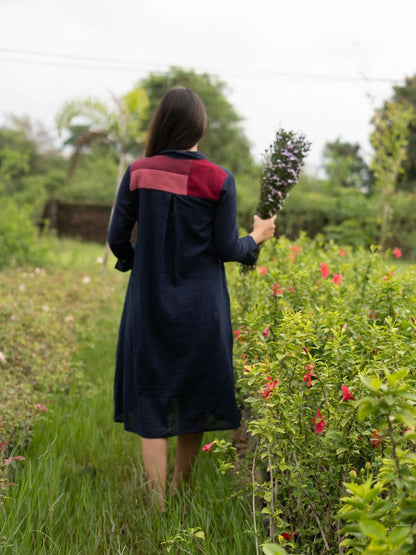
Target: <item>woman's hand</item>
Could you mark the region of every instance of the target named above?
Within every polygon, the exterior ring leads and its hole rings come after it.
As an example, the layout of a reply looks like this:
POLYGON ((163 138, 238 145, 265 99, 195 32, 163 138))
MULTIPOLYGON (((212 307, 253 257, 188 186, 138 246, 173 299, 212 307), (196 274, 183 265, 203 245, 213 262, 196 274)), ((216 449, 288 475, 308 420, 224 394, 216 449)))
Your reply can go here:
POLYGON ((250 234, 253 238, 256 243, 258 244, 273 237, 275 233, 275 223, 276 215, 275 215, 268 219, 262 219, 256 215, 254 215, 253 222, 253 230, 250 234))

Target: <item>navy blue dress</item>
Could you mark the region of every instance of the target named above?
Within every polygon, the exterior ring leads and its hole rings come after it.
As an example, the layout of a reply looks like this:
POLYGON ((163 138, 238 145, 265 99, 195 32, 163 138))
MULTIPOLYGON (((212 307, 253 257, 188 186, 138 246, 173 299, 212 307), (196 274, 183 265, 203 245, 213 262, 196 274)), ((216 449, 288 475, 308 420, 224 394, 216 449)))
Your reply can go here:
POLYGON ((229 171, 211 162, 198 152, 183 152, 170 150, 135 162, 129 166, 121 183, 108 236, 109 245, 117 258, 116 268, 121 271, 131 270, 118 337, 114 391, 115 421, 124 423, 124 428, 146 438, 157 438, 213 430, 235 429, 241 424, 235 398, 232 358, 232 336, 229 299, 223 262, 231 261, 253 264, 255 260, 251 252, 258 248, 251 236, 239 238, 236 222, 236 195, 234 178, 229 171), (131 242, 131 232, 137 221, 137 238, 134 246, 131 242))

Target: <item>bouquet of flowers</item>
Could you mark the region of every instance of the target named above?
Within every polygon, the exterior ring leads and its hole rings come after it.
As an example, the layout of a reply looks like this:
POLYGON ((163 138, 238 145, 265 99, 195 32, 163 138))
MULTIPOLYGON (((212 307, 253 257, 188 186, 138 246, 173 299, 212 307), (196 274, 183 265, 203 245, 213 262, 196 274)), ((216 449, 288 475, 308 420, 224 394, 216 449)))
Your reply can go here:
MULTIPOLYGON (((257 214, 263 219, 271 217, 282 210, 285 199, 288 198, 290 191, 297 182, 303 169, 305 159, 311 147, 311 143, 307 141, 305 135, 285 130, 281 127, 276 133, 274 141, 266 151, 264 155, 263 170, 260 182, 260 199, 257 208, 257 214)), ((261 244, 258 250, 253 253, 257 258, 260 251, 261 244)))
POLYGON ((305 136, 301 134, 299 135, 292 131, 286 131, 281 128, 276 133, 275 139, 273 143, 264 155, 263 172, 261 178, 260 200, 257 209, 258 215, 262 218, 269 218, 278 212, 282 210, 284 201, 289 196, 289 192, 298 181, 304 165, 304 160, 310 149, 311 143, 307 141, 305 136))

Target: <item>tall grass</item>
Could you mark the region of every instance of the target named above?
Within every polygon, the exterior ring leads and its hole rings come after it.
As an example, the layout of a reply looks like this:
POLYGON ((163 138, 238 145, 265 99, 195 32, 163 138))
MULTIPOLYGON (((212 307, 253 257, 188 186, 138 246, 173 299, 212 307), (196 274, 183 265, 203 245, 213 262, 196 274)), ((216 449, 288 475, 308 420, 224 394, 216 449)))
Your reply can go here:
MULTIPOLYGON (((115 287, 110 302, 99 302, 99 288, 94 289, 97 296, 96 310, 90 312, 87 324, 80 332, 74 361, 83 369, 86 386, 81 394, 60 395, 53 400, 47 413, 36 421, 32 444, 22 453, 27 460, 13 463, 11 480, 18 485, 11 487, 1 509, 0 538, 0 552, 15 555, 136 554, 175 553, 242 554, 255 552, 255 541, 252 531, 250 501, 231 476, 219 474, 214 462, 208 453, 200 453, 190 485, 182 495, 168 499, 168 511, 164 513, 149 505, 145 494, 138 436, 124 431, 121 425, 112 422, 112 389, 114 356, 118 324, 126 279, 110 269, 104 274, 94 265, 96 257, 102 254, 101 246, 84 246, 62 242, 58 264, 74 274, 74 279, 86 274, 91 275, 105 287, 115 287), (199 528, 204 532, 204 539, 194 532, 199 528)), ((169 444, 169 456, 173 459, 174 439, 169 444)), ((208 433, 204 441, 211 441, 214 436, 208 433)))

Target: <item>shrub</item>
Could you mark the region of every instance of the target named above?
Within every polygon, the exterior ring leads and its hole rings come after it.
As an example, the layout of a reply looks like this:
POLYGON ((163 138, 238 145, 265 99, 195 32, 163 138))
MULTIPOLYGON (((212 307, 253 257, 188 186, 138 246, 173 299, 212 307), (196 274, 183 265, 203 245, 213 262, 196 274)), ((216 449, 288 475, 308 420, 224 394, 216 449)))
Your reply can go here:
POLYGON ((34 226, 31 220, 31 208, 27 205, 19 205, 11 198, 4 197, 1 199, 0 220, 0 270, 10 266, 23 265, 28 265, 41 266, 48 262, 51 247, 51 243, 46 232, 40 238, 38 229, 34 226))
MULTIPOLYGON (((372 535, 353 528, 343 528, 337 516, 353 476, 367 468, 374 477, 372 499, 391 488, 390 508, 381 515, 386 533, 413 501, 415 493, 411 487, 414 463, 408 451, 415 448, 413 392, 415 381, 412 371, 414 352, 416 302, 414 292, 414 275, 402 267, 395 268, 390 252, 383 256, 373 250, 340 248, 334 244, 324 245, 319 240, 309 241, 303 236, 294 245, 284 238, 264 248, 256 271, 242 277, 234 268, 228 268, 234 319, 237 390, 251 447, 248 464, 238 465, 241 472, 248 469, 253 494, 260 499, 256 510, 268 518, 270 541, 289 545, 292 553, 338 552, 340 543, 347 542, 351 530, 358 535, 361 548, 370 543, 372 535), (402 473, 394 466, 397 456, 402 457, 402 473), (402 480, 408 475, 408 485, 398 487, 394 480, 402 480), (412 430, 401 443, 404 425, 412 430), (385 461, 386 449, 390 449, 391 464, 385 461), (401 449, 400 453, 392 454, 394 442, 401 449), (380 489, 380 473, 384 480, 380 489)), ((398 530, 402 543, 412 545, 412 531, 409 523, 407 530, 398 530)), ((220 465, 224 468, 223 452, 227 450, 218 444, 213 450, 221 457, 220 465)), ((347 511, 347 518, 361 521, 361 515, 347 511)), ((350 498, 344 502, 354 504, 350 498)))

